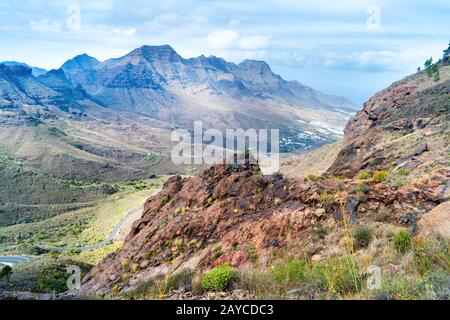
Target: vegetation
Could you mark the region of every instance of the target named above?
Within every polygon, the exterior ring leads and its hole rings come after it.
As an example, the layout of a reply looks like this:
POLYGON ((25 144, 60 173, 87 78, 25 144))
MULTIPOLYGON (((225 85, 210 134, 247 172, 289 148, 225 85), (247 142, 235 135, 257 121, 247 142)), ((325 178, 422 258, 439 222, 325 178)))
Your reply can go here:
POLYGON ((373 232, 370 228, 363 226, 358 226, 354 231, 354 239, 355 239, 354 243, 357 249, 358 248, 367 248, 373 238, 373 232))
POLYGON ((368 185, 364 183, 359 183, 361 184, 358 184, 357 188, 357 192, 361 192, 363 193, 367 192, 370 188, 369 185, 368 185))
POLYGON ((409 174, 410 172, 408 169, 402 168, 400 169, 399 169, 397 173, 399 174, 397 175, 404 176, 405 176, 409 174))
POLYGON ((41 293, 59 293, 67 291, 67 280, 70 275, 67 271, 67 266, 78 266, 80 269, 82 278, 92 267, 92 265, 69 259, 56 256, 47 255, 33 260, 14 269, 14 273, 12 273, 9 285, 9 287, 19 291, 27 291, 41 293))
POLYGON ((358 176, 357 174, 355 178, 361 180, 363 180, 371 178, 371 177, 370 173, 364 172, 359 173, 358 176))
POLYGON ((394 246, 396 250, 403 254, 407 252, 410 249, 412 240, 411 232, 410 231, 406 229, 402 229, 402 230, 398 232, 395 236, 393 240, 394 246))
POLYGON ((170 201, 170 196, 168 195, 164 195, 162 198, 162 204, 165 205, 170 201))
POLYGON ((332 204, 334 200, 334 196, 332 194, 328 193, 324 192, 326 193, 322 193, 319 197, 319 202, 325 205, 329 205, 332 204))
POLYGON ((389 177, 391 175, 386 171, 376 171, 373 175, 373 181, 378 183, 386 181, 389 177))
POLYGON ((230 266, 226 264, 215 267, 209 271, 204 274, 201 281, 201 288, 205 291, 222 291, 226 289, 231 283, 231 282, 236 275, 236 270, 230 266))
POLYGON ((314 174, 308 174, 307 177, 308 180, 312 181, 316 181, 320 178, 316 175, 314 174))
POLYGON ((0 280, 6 278, 8 282, 9 282, 11 274, 12 274, 12 268, 8 265, 4 265, 0 271, 0 280))

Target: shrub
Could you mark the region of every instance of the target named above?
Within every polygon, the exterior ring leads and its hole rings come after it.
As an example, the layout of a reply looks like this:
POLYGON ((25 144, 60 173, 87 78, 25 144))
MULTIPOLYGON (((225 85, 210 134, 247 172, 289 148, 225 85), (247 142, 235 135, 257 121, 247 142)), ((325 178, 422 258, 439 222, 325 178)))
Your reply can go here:
POLYGON ((390 176, 388 172, 386 171, 376 171, 373 176, 373 181, 378 183, 386 181, 389 177, 390 176))
MULTIPOLYGON (((158 296, 158 292, 157 287, 154 280, 152 279, 149 280, 141 283, 137 285, 137 287, 133 290, 124 293, 124 297, 131 300, 132 299, 152 299, 158 296)), ((112 295, 117 295, 119 292, 118 287, 115 286, 112 291, 112 295)))
POLYGON ((373 233, 371 229, 367 227, 361 226, 355 229, 354 233, 355 245, 359 248, 365 248, 369 245, 373 238, 373 233))
POLYGON ((316 181, 320 178, 316 175, 314 174, 309 174, 307 177, 308 180, 312 181, 316 181))
POLYGON ((412 238, 411 233, 410 231, 406 229, 402 229, 395 235, 393 241, 395 249, 401 253, 406 253, 409 249, 411 246, 412 238))
POLYGON ((166 288, 166 292, 167 292, 178 289, 178 290, 187 291, 191 290, 192 286, 192 281, 195 275, 194 271, 188 268, 186 268, 172 275, 168 278, 166 288))
POLYGON ((333 195, 325 192, 326 193, 322 193, 319 197, 319 202, 325 205, 327 205, 333 203, 334 199, 333 195))
POLYGON ((220 244, 216 244, 212 249, 213 257, 215 259, 219 258, 222 254, 222 246, 220 244))
POLYGON ((440 241, 432 239, 419 238, 414 240, 413 247, 413 263, 416 270, 421 274, 426 274, 432 271, 441 270, 450 270, 450 261, 448 253, 448 243, 445 241, 440 241))
POLYGON ((403 176, 405 176, 409 174, 410 172, 410 171, 404 168, 402 168, 398 170, 398 175, 403 176))
POLYGON ((232 281, 236 275, 236 270, 230 266, 226 264, 215 267, 209 271, 204 274, 201 281, 201 286, 202 290, 207 291, 222 291, 228 288, 232 281))
POLYGON ((55 292, 59 293, 67 290, 67 286, 66 281, 69 276, 64 265, 59 263, 51 264, 44 267, 38 277, 37 285, 35 289, 38 292, 55 292))
POLYGON ((281 200, 283 199, 277 198, 274 200, 275 205, 279 206, 280 205, 281 205, 283 201, 281 200))
POLYGON ((391 184, 391 188, 394 190, 398 190, 400 188, 404 185, 404 182, 401 180, 397 179, 396 181, 391 184))
POLYGON ((325 226, 321 226, 323 225, 319 226, 315 231, 315 234, 321 239, 325 238, 325 236, 329 233, 329 229, 325 226))
POLYGON ((169 195, 165 195, 162 197, 162 201, 163 205, 165 205, 170 201, 170 197, 169 195))
POLYGON ((335 258, 321 261, 313 265, 312 272, 312 277, 319 280, 322 288, 335 295, 346 295, 357 292, 362 287, 361 280, 358 276, 358 270, 356 265, 349 256, 344 258, 335 258))
POLYGON ((288 286, 293 283, 300 282, 304 281, 308 273, 310 267, 308 261, 305 259, 292 259, 278 264, 274 266, 273 270, 271 270, 271 276, 275 282, 284 286, 288 286))
POLYGON ((253 245, 247 245, 249 246, 245 246, 244 250, 247 257, 251 262, 256 262, 258 259, 258 253, 256 247, 253 245))
POLYGON ((367 184, 363 183, 359 183, 361 184, 358 184, 357 189, 358 192, 362 192, 363 193, 367 192, 370 188, 367 184))
POLYGON ((9 278, 12 273, 12 269, 9 265, 5 265, 0 271, 0 280, 4 278, 8 278, 7 279, 9 282, 9 278))
POLYGON ((371 175, 369 173, 365 172, 363 172, 359 173, 357 176, 356 174, 356 179, 363 180, 371 178, 371 175))

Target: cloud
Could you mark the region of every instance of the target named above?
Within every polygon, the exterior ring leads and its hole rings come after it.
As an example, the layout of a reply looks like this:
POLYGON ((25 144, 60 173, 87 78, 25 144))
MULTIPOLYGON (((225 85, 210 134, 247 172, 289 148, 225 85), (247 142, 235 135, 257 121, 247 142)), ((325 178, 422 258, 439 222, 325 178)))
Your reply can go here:
POLYGON ((58 33, 62 32, 63 31, 61 23, 47 19, 42 19, 37 21, 33 20, 30 21, 30 29, 37 32, 58 33))
POLYGON ((111 29, 113 33, 120 35, 123 35, 130 36, 135 34, 137 30, 136 28, 114 28, 112 29, 111 29))
POLYGON ((440 55, 440 46, 428 48, 414 48, 395 50, 373 50, 346 52, 341 50, 341 52, 320 50, 319 51, 311 50, 306 50, 299 52, 284 51, 280 55, 272 57, 277 61, 283 61, 286 66, 299 67, 310 67, 320 69, 320 68, 340 70, 349 70, 369 73, 380 72, 404 72, 408 70, 414 71, 420 65, 430 56, 430 52, 436 52, 435 57, 440 55))
POLYGON ((233 30, 229 29, 220 30, 214 31, 208 34, 206 38, 206 42, 214 49, 231 49, 254 50, 260 50, 266 47, 270 44, 270 38, 266 36, 256 35, 246 36, 242 36, 237 32, 233 30))

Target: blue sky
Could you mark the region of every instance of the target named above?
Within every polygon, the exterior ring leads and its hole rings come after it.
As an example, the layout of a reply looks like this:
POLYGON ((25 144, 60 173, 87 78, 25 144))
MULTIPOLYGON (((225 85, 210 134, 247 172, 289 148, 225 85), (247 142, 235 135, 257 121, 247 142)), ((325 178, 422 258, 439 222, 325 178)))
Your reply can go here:
POLYGON ((141 45, 169 44, 185 58, 203 54, 219 56, 237 63, 247 58, 268 61, 274 72, 290 80, 294 79, 327 93, 346 96, 360 105, 377 91, 415 70, 429 56, 439 57, 450 41, 450 0, 427 1, 423 0, 343 0, 339 1, 273 0, 244 1, 226 0, 143 0, 125 1, 103 0, 96 1, 56 0, 25 0, 19 1, 1 0, 0 5, 0 61, 15 60, 46 68, 57 68, 66 60, 80 53, 87 53, 101 60, 122 55, 141 45))

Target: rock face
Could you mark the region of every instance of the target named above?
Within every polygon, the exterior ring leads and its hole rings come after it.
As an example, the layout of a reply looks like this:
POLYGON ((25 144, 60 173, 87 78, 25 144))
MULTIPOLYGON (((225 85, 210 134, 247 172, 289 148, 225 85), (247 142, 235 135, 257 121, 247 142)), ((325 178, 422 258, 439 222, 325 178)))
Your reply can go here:
MULTIPOLYGON (((344 215, 350 223, 369 217, 383 205, 390 210, 389 221, 407 226, 415 223, 421 216, 439 203, 443 185, 427 179, 416 185, 408 185, 396 191, 384 184, 372 184, 363 201, 357 200, 352 193, 358 182, 354 181, 337 182, 333 179, 315 182, 284 178, 280 175, 262 176, 257 165, 218 165, 209 169, 192 178, 173 177, 165 185, 161 192, 147 201, 141 218, 135 221, 122 249, 118 252, 109 256, 91 271, 83 281, 82 288, 85 293, 110 294, 112 290, 126 291, 135 287, 141 282, 162 274, 187 268, 202 270, 227 262, 236 267, 242 267, 255 262, 254 254, 258 255, 260 263, 265 264, 274 251, 297 245, 304 248, 315 244, 313 230, 315 226, 326 222, 341 223, 344 215), (325 203, 320 196, 324 193, 336 195, 325 203), (127 281, 123 280, 122 274, 127 274, 127 281)), ((450 170, 439 172, 441 178, 450 178, 450 170)))
POLYGON ((425 71, 415 74, 395 83, 377 94, 364 104, 364 108, 355 115, 348 123, 345 129, 344 145, 335 161, 328 171, 328 174, 354 176, 359 170, 370 170, 373 165, 386 169, 390 167, 404 166, 413 168, 428 159, 433 167, 440 165, 446 165, 445 154, 445 146, 440 145, 442 138, 450 135, 450 105, 449 101, 450 91, 450 65, 439 65, 443 76, 440 81, 436 82, 429 78, 425 71))
POLYGON ((429 212, 424 215, 422 219, 418 222, 419 231, 425 234, 433 235, 444 238, 450 241, 450 202, 444 202, 429 212))

